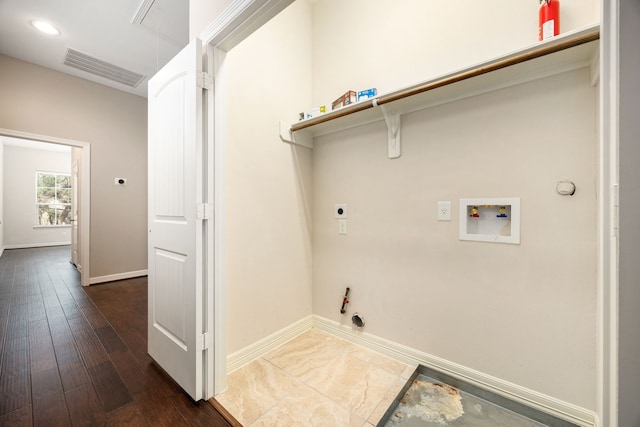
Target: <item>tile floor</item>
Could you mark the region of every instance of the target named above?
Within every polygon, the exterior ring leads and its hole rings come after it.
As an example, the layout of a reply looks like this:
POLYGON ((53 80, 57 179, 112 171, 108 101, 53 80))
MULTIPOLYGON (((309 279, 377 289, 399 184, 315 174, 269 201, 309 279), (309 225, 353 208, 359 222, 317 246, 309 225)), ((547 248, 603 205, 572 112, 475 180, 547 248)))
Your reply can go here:
POLYGON ((232 415, 246 427, 270 426, 349 426, 368 427, 376 425, 417 366, 407 365, 316 329, 311 329, 264 356, 228 375, 228 390, 215 397, 232 415))

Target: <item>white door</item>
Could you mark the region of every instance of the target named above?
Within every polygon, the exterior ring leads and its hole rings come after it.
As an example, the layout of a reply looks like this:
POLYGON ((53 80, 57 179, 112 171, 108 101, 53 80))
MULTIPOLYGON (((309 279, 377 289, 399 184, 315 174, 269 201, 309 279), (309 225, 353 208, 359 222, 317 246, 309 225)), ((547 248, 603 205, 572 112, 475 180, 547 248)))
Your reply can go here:
POLYGON ((77 269, 79 265, 78 244, 78 205, 79 207, 78 198, 78 163, 76 159, 73 165, 72 170, 72 188, 71 211, 72 215, 71 238, 71 262, 77 269))
POLYGON ((208 345, 207 326, 204 317, 207 313, 204 247, 203 200, 203 170, 204 166, 202 112, 203 90, 197 86, 198 75, 202 67, 202 42, 196 38, 149 81, 148 106, 148 171, 149 175, 148 204, 148 353, 195 401, 209 397, 205 375, 211 371, 206 361, 211 359, 206 355, 208 345))

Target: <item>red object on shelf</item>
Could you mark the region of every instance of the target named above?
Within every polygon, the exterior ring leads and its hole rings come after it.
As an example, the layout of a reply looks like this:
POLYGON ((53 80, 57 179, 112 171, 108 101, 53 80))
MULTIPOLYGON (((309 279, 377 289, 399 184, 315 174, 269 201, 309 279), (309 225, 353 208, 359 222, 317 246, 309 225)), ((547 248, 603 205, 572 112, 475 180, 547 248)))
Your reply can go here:
POLYGON ((540 0, 539 15, 539 40, 541 41, 559 35, 560 31, 560 5, 559 0, 540 0))

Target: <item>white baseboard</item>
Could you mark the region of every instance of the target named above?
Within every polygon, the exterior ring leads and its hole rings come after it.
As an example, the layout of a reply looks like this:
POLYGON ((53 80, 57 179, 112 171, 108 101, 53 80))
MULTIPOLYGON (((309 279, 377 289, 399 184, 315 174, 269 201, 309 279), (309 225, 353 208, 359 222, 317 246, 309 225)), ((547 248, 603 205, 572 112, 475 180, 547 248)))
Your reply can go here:
POLYGON ((52 242, 48 243, 41 243, 19 244, 13 244, 5 245, 3 249, 16 249, 37 248, 42 247, 65 246, 70 246, 70 242, 52 242))
POLYGON ((272 350, 301 334, 312 327, 312 318, 314 317, 310 315, 260 340, 246 347, 227 356, 227 373, 230 373, 251 362, 265 355, 272 350))
POLYGON ((128 279, 137 277, 148 276, 148 270, 140 270, 138 271, 134 271, 96 277, 92 277, 88 280, 90 285, 108 282, 128 279))
POLYGON ((452 362, 376 336, 316 315, 311 315, 232 354, 227 357, 227 373, 231 373, 241 367, 265 355, 272 350, 313 327, 410 365, 423 365, 510 399, 561 419, 583 427, 598 427, 599 423, 596 413, 580 407, 497 378, 452 362))
POLYGON ((0 257, 1 257, 3 253, 5 248, 4 247, 0 247, 0 257))
POLYGON ((449 361, 355 329, 350 326, 340 324, 334 321, 314 315, 313 320, 313 327, 327 332, 405 363, 414 364, 421 364, 462 380, 538 410, 583 427, 597 427, 597 416, 594 412, 526 388, 449 361))

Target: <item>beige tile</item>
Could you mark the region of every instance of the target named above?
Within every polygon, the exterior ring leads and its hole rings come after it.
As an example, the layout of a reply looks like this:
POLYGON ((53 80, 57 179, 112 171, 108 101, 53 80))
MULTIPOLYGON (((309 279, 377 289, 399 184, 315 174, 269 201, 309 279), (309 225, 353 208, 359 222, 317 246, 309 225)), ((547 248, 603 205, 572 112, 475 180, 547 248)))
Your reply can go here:
POLYGON ((262 359, 259 359, 230 374, 227 379, 228 385, 228 390, 216 396, 217 400, 239 421, 244 425, 248 425, 264 413, 281 399, 294 391, 301 383, 270 363, 262 359))
POLYGON ((407 380, 402 378, 398 377, 385 394, 383 398, 378 404, 374 410, 370 415, 367 420, 370 424, 376 425, 382 418, 387 410, 391 405, 395 399, 406 383, 407 380))
POLYGON ((251 427, 264 427, 283 426, 292 427, 296 426, 303 427, 325 427, 346 426, 361 427, 365 420, 307 386, 303 385, 293 393, 282 400, 252 424, 251 427))
POLYGON ((348 408, 362 418, 366 419, 376 407, 387 391, 399 377, 376 366, 365 363, 361 360, 349 354, 344 354, 328 365, 318 370, 317 375, 309 379, 306 383, 334 401, 348 408))
POLYGON ((293 376, 303 381, 316 375, 318 371, 339 357, 342 353, 344 346, 344 341, 317 330, 312 329, 286 343, 277 349, 267 354, 264 358, 293 376))
POLYGON ((415 364, 408 365, 400 376, 401 378, 405 379, 409 379, 413 374, 418 366, 418 364, 417 363, 413 363, 415 364))
POLYGON ((350 354, 362 360, 367 363, 375 365, 396 375, 400 375, 407 369, 407 365, 394 359, 388 357, 359 345, 351 344, 347 351, 350 354))

